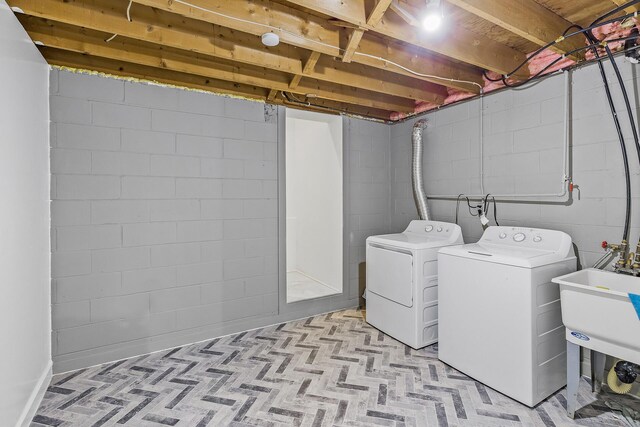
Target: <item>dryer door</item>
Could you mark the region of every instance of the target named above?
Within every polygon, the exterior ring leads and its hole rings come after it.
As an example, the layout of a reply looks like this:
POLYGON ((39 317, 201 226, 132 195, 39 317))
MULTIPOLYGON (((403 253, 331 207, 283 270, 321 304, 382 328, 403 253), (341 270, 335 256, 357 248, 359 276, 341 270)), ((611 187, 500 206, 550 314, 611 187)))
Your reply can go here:
POLYGON ((367 248, 367 292, 372 292, 378 295, 408 307, 413 307, 413 257, 411 252, 392 248, 374 245, 370 244, 367 248))

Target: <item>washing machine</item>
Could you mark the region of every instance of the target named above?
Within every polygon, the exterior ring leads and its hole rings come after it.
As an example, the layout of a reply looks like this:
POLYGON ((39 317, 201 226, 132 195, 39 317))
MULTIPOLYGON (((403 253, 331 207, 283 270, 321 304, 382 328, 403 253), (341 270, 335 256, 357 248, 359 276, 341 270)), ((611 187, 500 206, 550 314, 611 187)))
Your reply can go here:
POLYGON ((559 289, 551 280, 555 277, 575 271, 577 264, 571 237, 563 232, 543 229, 497 226, 487 228, 478 243, 440 249, 438 257, 439 285, 439 359, 476 380, 528 406, 533 407, 566 384, 566 355, 565 332, 562 322, 559 289))
POLYGON ((455 224, 433 221, 413 220, 403 233, 374 236, 369 237, 366 242, 366 254, 367 304, 366 319, 368 323, 401 342, 416 349, 435 343, 438 338, 438 287, 437 250, 445 246, 464 244, 460 227, 455 224))

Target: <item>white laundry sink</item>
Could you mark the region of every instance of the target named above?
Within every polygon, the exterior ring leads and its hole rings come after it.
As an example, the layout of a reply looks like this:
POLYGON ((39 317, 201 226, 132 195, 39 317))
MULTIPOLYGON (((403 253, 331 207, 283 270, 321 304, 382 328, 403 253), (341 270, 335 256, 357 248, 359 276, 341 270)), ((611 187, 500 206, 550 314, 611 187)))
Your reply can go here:
POLYGON ((640 294, 640 278, 596 269, 586 269, 552 279, 560 285, 562 320, 566 328, 566 340, 580 346, 638 364, 640 364, 640 320, 629 298, 628 293, 640 294))

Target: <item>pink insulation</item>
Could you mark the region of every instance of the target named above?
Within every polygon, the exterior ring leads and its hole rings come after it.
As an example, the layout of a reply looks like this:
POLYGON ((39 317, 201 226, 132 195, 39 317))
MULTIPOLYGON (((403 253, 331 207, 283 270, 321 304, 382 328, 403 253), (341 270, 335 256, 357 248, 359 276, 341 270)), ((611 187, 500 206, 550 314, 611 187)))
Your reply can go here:
MULTIPOLYGON (((528 62, 530 74, 535 75, 552 62, 561 57, 561 55, 548 49, 536 56, 528 62)), ((569 58, 563 58, 544 72, 546 74, 575 65, 575 61, 569 58)), ((529 57, 533 54, 528 54, 527 57, 529 57)))
MULTIPOLYGON (((593 30, 593 35, 599 40, 603 40, 605 41, 627 37, 630 33, 633 27, 623 28, 620 22, 615 22, 613 23, 604 25, 593 30)), ((608 44, 609 48, 614 52, 623 48, 624 46, 624 41, 618 41, 608 44)), ((587 60, 593 59, 594 57, 592 50, 588 50, 585 55, 587 60)), ((605 53, 603 48, 598 48, 599 52, 602 56, 605 53)))
MULTIPOLYGON (((594 36, 599 40, 609 40, 621 38, 629 36, 632 27, 623 27, 619 21, 614 23, 607 24, 593 30, 594 36)), ((552 62, 561 57, 559 54, 547 49, 534 57, 523 68, 528 67, 529 75, 534 75, 542 70, 552 62)), ((428 102, 424 102, 418 101, 412 114, 397 112, 391 113, 390 120, 395 121, 403 119, 409 116, 438 108, 438 105, 428 102)), ((445 99, 443 105, 449 104, 476 96, 475 94, 454 89, 448 88, 448 95, 445 99)), ((576 63, 573 59, 567 58, 563 58, 548 69, 544 71, 544 75, 550 73, 575 65, 576 63)), ((501 81, 494 82, 484 77, 483 93, 487 93, 505 87, 501 81)), ((614 52, 623 48, 625 42, 612 42, 609 46, 614 52)), ((492 71, 488 71, 487 76, 492 79, 498 79, 502 76, 492 71)), ((594 57, 592 50, 588 50, 585 54, 585 60, 592 60, 594 57)), ((576 35, 572 37, 583 37, 585 41, 585 45, 589 44, 584 36, 576 35)), ((519 80, 510 78, 508 83, 514 83, 519 80)), ((600 48, 600 49, 604 55, 604 49, 600 48)), ((526 56, 531 57, 532 53, 526 56)))

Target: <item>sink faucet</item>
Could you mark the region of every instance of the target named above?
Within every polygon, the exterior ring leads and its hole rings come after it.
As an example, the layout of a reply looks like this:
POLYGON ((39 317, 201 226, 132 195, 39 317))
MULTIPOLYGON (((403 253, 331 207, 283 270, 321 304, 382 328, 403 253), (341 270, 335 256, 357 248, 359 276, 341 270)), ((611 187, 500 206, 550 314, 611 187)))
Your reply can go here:
POLYGON ((607 250, 612 254, 618 253, 618 260, 614 263, 613 268, 614 271, 621 274, 626 274, 636 276, 640 276, 640 240, 637 245, 635 253, 630 251, 629 243, 624 239, 620 244, 611 244, 605 241, 602 242, 602 247, 607 250))

